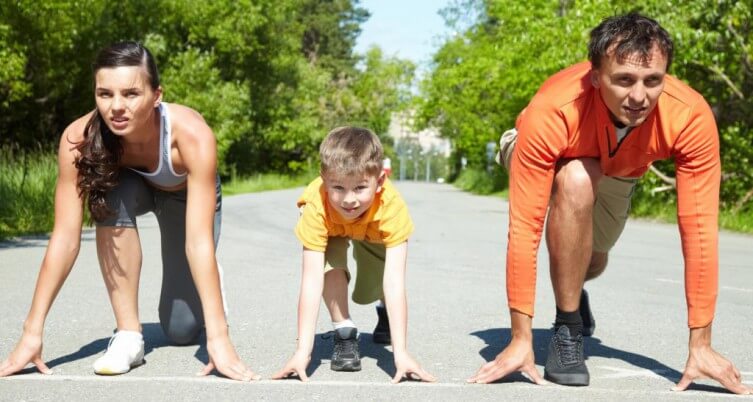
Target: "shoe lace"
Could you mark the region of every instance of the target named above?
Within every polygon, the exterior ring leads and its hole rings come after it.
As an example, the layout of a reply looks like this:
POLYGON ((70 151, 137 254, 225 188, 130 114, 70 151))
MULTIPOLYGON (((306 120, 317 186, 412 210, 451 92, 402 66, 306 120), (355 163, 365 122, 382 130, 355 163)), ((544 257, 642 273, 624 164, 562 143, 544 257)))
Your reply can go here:
POLYGON ((346 356, 350 357, 357 355, 356 351, 357 345, 357 339, 338 339, 336 336, 335 341, 333 354, 337 357, 346 356))
POLYGON ((119 337, 120 333, 118 332, 117 332, 109 339, 108 344, 106 350, 107 351, 109 351, 113 345, 114 344, 116 345, 113 347, 117 348, 117 346, 116 342, 119 337))
POLYGON ((580 355, 579 351, 582 337, 579 335, 572 337, 562 336, 558 334, 556 337, 555 341, 559 351, 559 356, 563 365, 574 365, 580 363, 580 355))

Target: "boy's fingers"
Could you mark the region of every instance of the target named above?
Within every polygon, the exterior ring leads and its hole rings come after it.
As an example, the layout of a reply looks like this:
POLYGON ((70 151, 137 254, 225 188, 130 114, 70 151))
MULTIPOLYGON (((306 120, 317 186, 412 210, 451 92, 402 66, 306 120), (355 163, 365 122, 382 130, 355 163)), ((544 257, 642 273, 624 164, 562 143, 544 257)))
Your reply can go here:
POLYGON ((271 378, 274 379, 282 379, 286 377, 290 371, 286 366, 285 368, 284 368, 273 375, 272 376, 271 378))

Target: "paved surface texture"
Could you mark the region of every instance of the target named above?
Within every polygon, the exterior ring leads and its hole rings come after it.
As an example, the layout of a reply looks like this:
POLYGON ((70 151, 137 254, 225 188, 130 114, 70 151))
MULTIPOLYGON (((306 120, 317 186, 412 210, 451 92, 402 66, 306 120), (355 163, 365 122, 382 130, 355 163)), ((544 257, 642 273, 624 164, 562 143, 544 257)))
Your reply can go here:
MULTIPOLYGON (((406 199, 416 225, 408 256, 409 350, 439 381, 435 384, 405 382, 395 386, 388 383, 394 368, 390 348, 372 344, 370 335, 377 319, 373 306, 351 305, 352 316, 361 329, 362 372, 341 374, 328 369, 332 340, 325 335, 331 328, 326 310, 322 306, 308 385, 294 380, 272 381, 267 378, 282 367, 295 348, 297 299, 300 277, 301 248, 292 231, 299 214, 294 204, 302 189, 267 192, 225 198, 222 234, 218 256, 224 268, 232 338, 243 360, 266 378, 256 383, 238 383, 214 376, 194 377, 208 359, 204 346, 177 347, 168 345, 158 324, 157 307, 161 278, 159 234, 154 216, 148 215, 139 221, 144 256, 140 295, 140 311, 147 347, 146 364, 121 377, 98 377, 92 373, 91 364, 105 348, 115 323, 97 262, 92 230, 85 230, 79 259, 50 313, 46 326, 44 357, 55 374, 46 377, 31 369, 0 381, 0 400, 301 400, 493 400, 505 399, 546 400, 707 400, 733 397, 713 382, 701 381, 684 394, 669 391, 679 378, 687 356, 687 334, 682 261, 677 226, 631 220, 612 254, 604 276, 587 284, 597 324, 595 336, 585 341, 592 384, 588 387, 535 386, 518 374, 492 385, 468 385, 463 382, 485 362, 494 358, 510 338, 504 283, 504 261, 507 233, 507 204, 502 199, 469 195, 446 185, 399 182, 398 187, 406 199)), ((720 240, 720 289, 714 328, 713 345, 736 363, 749 387, 753 384, 753 237, 722 232, 720 240)), ((47 241, 43 238, 27 238, 0 244, 0 355, 4 359, 19 338, 47 241)), ((541 249, 534 334, 537 364, 542 372, 554 309, 545 251, 541 249)))

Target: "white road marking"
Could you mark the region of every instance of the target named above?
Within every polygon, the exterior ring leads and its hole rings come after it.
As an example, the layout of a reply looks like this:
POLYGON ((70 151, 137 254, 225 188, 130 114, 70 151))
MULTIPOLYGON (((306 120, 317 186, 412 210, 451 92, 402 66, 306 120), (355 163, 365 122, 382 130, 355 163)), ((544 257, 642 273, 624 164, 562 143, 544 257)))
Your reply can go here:
POLYGON ((598 368, 609 370, 613 371, 615 373, 604 375, 599 378, 606 378, 610 379, 619 378, 645 377, 650 378, 665 380, 666 378, 660 375, 667 372, 669 370, 661 369, 652 370, 648 369, 636 369, 624 368, 608 366, 599 366, 598 368))

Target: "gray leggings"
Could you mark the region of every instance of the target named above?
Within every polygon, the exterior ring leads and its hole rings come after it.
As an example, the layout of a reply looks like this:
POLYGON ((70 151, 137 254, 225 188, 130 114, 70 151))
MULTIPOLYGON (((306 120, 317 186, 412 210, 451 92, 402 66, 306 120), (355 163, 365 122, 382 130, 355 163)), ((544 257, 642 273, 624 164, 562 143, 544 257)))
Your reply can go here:
MULTIPOLYGON (((154 188, 147 184, 141 176, 127 169, 121 169, 118 186, 108 193, 106 201, 115 214, 100 222, 96 226, 136 227, 136 217, 151 212, 156 215, 161 235, 161 248, 163 275, 159 308, 160 323, 168 339, 177 344, 188 344, 194 342, 205 324, 199 296, 191 274, 185 251, 186 229, 186 190, 172 191, 165 191, 154 188)), ((221 184, 218 176, 216 183, 216 205, 213 234, 216 249, 219 240, 221 217, 221 184)))

